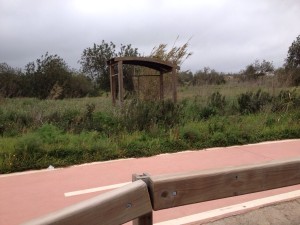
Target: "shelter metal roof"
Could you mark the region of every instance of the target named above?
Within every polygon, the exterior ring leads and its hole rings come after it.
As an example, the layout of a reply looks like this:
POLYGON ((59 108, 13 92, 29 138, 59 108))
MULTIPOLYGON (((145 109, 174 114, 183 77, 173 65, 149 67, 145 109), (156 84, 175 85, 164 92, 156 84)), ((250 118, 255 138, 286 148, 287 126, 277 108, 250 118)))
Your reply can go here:
POLYGON ((173 68, 178 69, 180 69, 180 67, 175 64, 157 59, 149 57, 118 57, 108 60, 107 63, 109 65, 113 65, 119 62, 120 61, 122 61, 123 64, 135 65, 142 66, 157 70, 158 71, 165 72, 163 73, 171 72, 173 68))

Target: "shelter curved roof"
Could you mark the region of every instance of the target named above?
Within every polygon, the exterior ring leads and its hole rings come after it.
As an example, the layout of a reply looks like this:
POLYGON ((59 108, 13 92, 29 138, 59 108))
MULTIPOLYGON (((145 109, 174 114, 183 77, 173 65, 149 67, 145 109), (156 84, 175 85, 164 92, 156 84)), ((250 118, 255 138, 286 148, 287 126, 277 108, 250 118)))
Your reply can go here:
POLYGON ((108 65, 113 65, 119 62, 120 61, 122 61, 123 64, 135 65, 147 67, 164 73, 171 72, 173 68, 178 69, 180 69, 180 67, 175 64, 173 64, 169 62, 153 58, 149 57, 117 57, 109 60, 107 62, 108 65))

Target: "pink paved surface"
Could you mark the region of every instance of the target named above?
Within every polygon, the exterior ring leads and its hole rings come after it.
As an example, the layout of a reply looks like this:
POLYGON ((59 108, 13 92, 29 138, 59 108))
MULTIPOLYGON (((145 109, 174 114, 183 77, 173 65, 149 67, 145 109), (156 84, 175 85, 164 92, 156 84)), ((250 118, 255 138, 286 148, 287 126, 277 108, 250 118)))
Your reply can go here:
MULTIPOLYGON (((179 153, 162 155, 146 158, 121 160, 98 163, 88 164, 61 169, 36 171, 6 175, 0 175, 0 225, 9 225, 18 224, 34 218, 101 194, 101 192, 92 193, 69 197, 65 197, 63 193, 116 184, 131 181, 131 175, 134 173, 141 174, 145 172, 153 175, 209 169, 260 163, 274 160, 300 157, 300 139, 299 139, 240 146, 236 146, 224 148, 216 148, 197 151, 188 151, 179 153)), ((159 211, 154 213, 154 222, 158 222, 168 220, 243 202, 300 189, 300 185, 296 185, 289 187, 246 195, 207 202, 164 210, 159 211)))

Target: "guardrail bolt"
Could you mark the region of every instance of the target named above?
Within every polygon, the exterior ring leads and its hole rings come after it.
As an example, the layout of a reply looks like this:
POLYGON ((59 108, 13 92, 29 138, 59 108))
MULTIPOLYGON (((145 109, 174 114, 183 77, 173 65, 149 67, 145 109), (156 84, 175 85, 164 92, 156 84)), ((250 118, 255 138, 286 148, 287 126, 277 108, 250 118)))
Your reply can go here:
POLYGON ((165 191, 161 193, 161 197, 166 198, 168 196, 168 192, 166 191, 165 191))

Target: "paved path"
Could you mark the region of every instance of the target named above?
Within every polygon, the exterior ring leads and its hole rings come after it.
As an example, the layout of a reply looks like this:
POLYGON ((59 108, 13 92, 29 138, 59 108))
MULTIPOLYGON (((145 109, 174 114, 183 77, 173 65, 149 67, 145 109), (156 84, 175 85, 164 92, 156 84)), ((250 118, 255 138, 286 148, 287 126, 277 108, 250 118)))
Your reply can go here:
POLYGON ((213 221, 214 222, 202 223, 196 222, 189 225, 229 225, 236 224, 259 225, 300 225, 300 199, 296 199, 285 202, 278 203, 270 206, 267 206, 240 214, 231 216, 213 221))
MULTIPOLYGON (((146 172, 152 175, 218 168, 260 163, 273 160, 300 157, 300 139, 295 140, 287 140, 275 142, 268 142, 250 145, 208 149, 199 151, 189 151, 172 154, 167 154, 146 158, 120 160, 88 164, 60 169, 35 171, 5 175, 0 175, 0 225, 10 225, 17 224, 62 208, 81 201, 90 198, 110 189, 117 187, 131 181, 131 175, 134 173, 141 174, 146 172)), ((277 194, 288 192, 300 189, 299 185, 284 188, 219 200, 216 200, 192 205, 159 211, 154 213, 154 222, 156 223, 169 220, 223 207, 277 194)))

